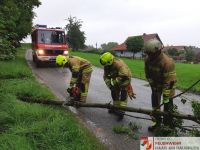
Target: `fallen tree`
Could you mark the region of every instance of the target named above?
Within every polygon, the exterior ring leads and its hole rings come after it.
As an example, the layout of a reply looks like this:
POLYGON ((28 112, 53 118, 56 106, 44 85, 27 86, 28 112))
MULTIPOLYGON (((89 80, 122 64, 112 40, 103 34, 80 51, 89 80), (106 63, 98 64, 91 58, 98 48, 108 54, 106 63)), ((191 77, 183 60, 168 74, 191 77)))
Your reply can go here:
MULTIPOLYGON (((117 109, 125 111, 139 113, 148 115, 152 115, 152 113, 157 114, 161 116, 165 116, 170 114, 169 113, 161 111, 155 111, 148 109, 137 108, 129 107, 118 107, 111 105, 113 104, 108 103, 104 104, 98 103, 78 103, 80 102, 72 103, 68 103, 63 101, 59 101, 44 99, 40 99, 29 97, 18 96, 18 100, 19 99, 26 102, 34 103, 38 103, 48 105, 59 106, 63 106, 63 102, 65 106, 69 106, 84 107, 100 108, 113 109, 117 109)), ((170 113, 171 116, 175 118, 182 119, 190 120, 195 122, 199 124, 200 124, 200 117, 197 117, 193 115, 188 114, 186 115, 184 114, 170 113)))

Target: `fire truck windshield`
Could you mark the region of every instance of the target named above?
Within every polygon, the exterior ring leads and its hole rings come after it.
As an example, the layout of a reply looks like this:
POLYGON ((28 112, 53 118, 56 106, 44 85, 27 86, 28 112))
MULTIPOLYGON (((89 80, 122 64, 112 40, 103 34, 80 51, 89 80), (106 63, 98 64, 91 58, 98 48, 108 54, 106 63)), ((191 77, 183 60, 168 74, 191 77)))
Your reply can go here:
POLYGON ((39 30, 38 33, 38 43, 45 44, 65 44, 65 35, 63 31, 57 31, 43 30, 39 30))

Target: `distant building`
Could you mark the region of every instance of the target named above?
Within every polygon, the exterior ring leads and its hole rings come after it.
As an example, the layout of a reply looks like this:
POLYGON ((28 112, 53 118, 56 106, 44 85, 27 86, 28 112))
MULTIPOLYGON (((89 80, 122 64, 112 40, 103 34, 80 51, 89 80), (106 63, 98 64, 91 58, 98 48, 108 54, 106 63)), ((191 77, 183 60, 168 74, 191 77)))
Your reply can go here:
POLYGON ((193 50, 195 54, 199 54, 200 52, 200 48, 194 47, 193 50))
MULTIPOLYGON (((133 52, 132 51, 128 51, 125 43, 126 41, 126 39, 123 43, 118 45, 112 49, 111 50, 115 51, 115 54, 120 57, 131 57, 133 56, 133 52)), ((143 35, 138 35, 141 36, 142 36, 144 41, 144 43, 145 43, 150 40, 153 39, 157 39, 163 44, 160 38, 157 33, 152 34, 148 34, 144 33, 143 35)), ((142 56, 142 52, 137 52, 139 53, 135 53, 135 58, 141 58, 142 56)))
POLYGON ((188 47, 186 46, 165 46, 163 49, 163 51, 166 51, 170 49, 175 49, 179 52, 182 51, 186 51, 184 50, 188 47))

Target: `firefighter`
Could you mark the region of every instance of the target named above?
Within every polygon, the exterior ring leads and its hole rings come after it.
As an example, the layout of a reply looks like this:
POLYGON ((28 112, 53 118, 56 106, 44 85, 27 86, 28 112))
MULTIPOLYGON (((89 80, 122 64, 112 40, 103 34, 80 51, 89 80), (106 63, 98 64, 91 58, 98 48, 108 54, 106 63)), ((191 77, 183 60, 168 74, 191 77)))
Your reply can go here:
MULTIPOLYGON (((100 56, 100 62, 104 67, 104 75, 103 77, 105 82, 107 86, 111 91, 111 95, 113 100, 113 105, 119 107, 123 107, 127 106, 127 96, 129 95, 130 99, 135 98, 135 94, 133 91, 131 84, 131 72, 127 65, 121 60, 113 56, 110 52, 107 52, 100 56)), ((118 112, 119 120, 122 120, 124 116, 124 112, 123 111, 115 110, 109 110, 109 113, 116 112, 118 112)))
POLYGON ((82 58, 75 56, 68 56, 58 55, 56 58, 56 64, 60 65, 58 66, 68 67, 70 70, 72 74, 71 80, 70 83, 70 88, 67 89, 67 90, 74 98, 74 100, 79 101, 85 103, 87 97, 89 85, 90 80, 92 71, 92 66, 90 62, 82 58))
MULTIPOLYGON (((162 43, 159 40, 153 39, 148 41, 147 42, 144 46, 144 51, 147 55, 147 57, 145 60, 145 71, 146 77, 150 85, 152 92, 151 98, 153 111, 154 110, 160 110, 161 98, 162 97, 163 97, 162 102, 164 105, 164 111, 168 112, 173 110, 173 100, 172 98, 175 94, 175 88, 176 78, 175 65, 172 58, 169 57, 161 51, 163 47, 162 43)), ((153 131, 160 126, 162 122, 162 118, 158 115, 152 114, 152 121, 153 121, 152 125, 148 129, 149 131, 153 131)), ((168 115, 169 116, 164 116, 163 120, 163 124, 172 127, 172 118, 168 115)))

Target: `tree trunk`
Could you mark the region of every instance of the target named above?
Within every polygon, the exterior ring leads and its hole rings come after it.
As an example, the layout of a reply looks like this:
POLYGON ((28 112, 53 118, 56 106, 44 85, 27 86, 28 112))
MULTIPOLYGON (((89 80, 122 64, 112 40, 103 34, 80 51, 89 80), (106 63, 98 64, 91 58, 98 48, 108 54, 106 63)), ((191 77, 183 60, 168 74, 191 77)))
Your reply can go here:
MULTIPOLYGON (((157 114, 161 116, 165 116, 169 114, 167 112, 159 111, 153 112, 153 110, 139 108, 127 107, 119 107, 113 106, 113 105, 109 103, 105 104, 97 103, 82 103, 76 102, 75 104, 71 103, 65 103, 66 106, 84 107, 100 108, 113 109, 117 109, 125 111, 139 113, 148 115, 152 115, 152 113, 157 114)), ((18 99, 22 100, 22 101, 34 103, 39 103, 48 105, 59 106, 63 106, 64 101, 59 101, 43 99, 39 99, 28 97, 23 97, 19 96, 18 99)), ((200 124, 200 118, 198 118, 192 115, 179 114, 175 114, 171 113, 170 115, 173 117, 181 119, 184 119, 193 121, 199 124, 200 124)))
POLYGON ((133 52, 132 59, 136 58, 135 57, 135 54, 133 50, 131 51, 133 52))

